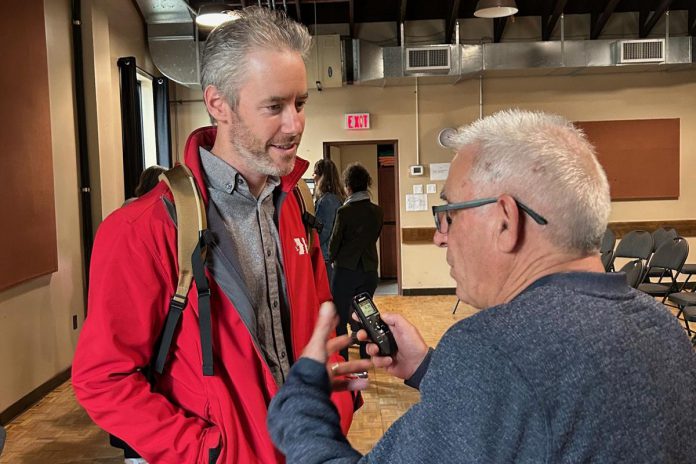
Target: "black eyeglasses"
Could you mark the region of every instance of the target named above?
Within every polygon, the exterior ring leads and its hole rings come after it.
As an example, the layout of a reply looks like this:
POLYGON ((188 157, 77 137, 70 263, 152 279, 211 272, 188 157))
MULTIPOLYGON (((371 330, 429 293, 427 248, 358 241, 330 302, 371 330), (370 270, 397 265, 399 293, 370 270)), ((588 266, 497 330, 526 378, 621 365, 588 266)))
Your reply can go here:
MULTIPOLYGON (((437 231, 443 234, 447 234, 452 221, 449 212, 459 210, 470 209, 497 202, 499 198, 486 198, 481 199, 436 206, 432 206, 433 215, 437 231)), ((519 208, 530 216, 534 221, 540 225, 545 225, 549 223, 545 218, 515 198, 515 202, 519 208)))

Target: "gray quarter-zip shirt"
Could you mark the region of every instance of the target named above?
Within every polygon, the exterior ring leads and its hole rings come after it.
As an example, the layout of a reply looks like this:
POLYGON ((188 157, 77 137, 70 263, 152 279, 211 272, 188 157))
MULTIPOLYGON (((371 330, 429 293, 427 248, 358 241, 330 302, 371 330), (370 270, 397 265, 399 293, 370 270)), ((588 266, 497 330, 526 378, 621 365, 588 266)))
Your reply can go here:
MULTIPOLYGON (((279 177, 269 176, 267 182, 258 198, 252 194, 246 181, 238 171, 224 161, 203 148, 200 148, 201 161, 207 180, 207 187, 211 202, 208 209, 215 208, 209 215, 219 215, 224 225, 223 231, 217 231, 217 241, 227 241, 221 248, 226 250, 226 265, 236 267, 235 275, 240 276, 255 316, 247 325, 255 338, 278 385, 283 385, 291 364, 289 345, 284 334, 284 326, 289 328, 289 319, 279 235, 274 219, 275 209, 273 192, 280 184, 279 177)), ((209 259, 217 259, 214 252, 209 259)))

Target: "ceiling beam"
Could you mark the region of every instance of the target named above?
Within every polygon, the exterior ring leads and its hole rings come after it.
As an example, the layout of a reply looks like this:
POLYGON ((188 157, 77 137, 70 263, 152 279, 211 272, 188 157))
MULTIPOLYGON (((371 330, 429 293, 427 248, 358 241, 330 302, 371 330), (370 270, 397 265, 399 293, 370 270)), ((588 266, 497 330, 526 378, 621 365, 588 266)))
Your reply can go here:
POLYGON ((504 30, 507 23, 508 17, 503 17, 499 18, 494 18, 494 43, 498 43, 501 41, 504 30))
POLYGON ((598 38, 603 28, 606 24, 609 18, 613 12, 620 0, 609 0, 606 5, 604 10, 602 12, 592 24, 590 37, 593 41, 598 38))
POLYGON ((302 21, 300 4, 300 0, 295 0, 295 7, 296 17, 297 21, 301 23, 302 21))
POLYGON ((356 25, 354 19, 354 0, 349 0, 349 31, 350 37, 351 39, 356 38, 356 25))
POLYGON ((692 6, 688 11, 688 32, 690 36, 696 36, 696 6, 692 6))
POLYGON ((639 37, 643 38, 647 37, 657 22, 661 19, 664 14, 669 8, 673 0, 661 0, 659 4, 653 13, 645 22, 641 21, 640 24, 639 37))
POLYGON ((404 22, 406 17, 407 5, 407 0, 399 0, 399 12, 397 22, 400 24, 404 22))
POLYGON ((457 20, 459 15, 460 0, 452 0, 450 14, 448 19, 446 19, 445 39, 444 43, 448 44, 452 44, 452 38, 457 20))
POLYGON ((556 0, 553 6, 551 14, 549 15, 542 16, 542 40, 549 41, 558 20, 563 13, 567 0, 556 0))

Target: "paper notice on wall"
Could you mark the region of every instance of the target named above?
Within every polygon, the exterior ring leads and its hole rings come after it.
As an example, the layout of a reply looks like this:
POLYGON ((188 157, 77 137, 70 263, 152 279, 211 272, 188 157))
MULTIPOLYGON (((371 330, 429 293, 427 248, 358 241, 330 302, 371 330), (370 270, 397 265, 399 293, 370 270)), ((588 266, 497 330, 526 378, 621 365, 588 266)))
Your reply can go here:
POLYGON ((414 185, 413 186, 413 194, 422 194, 423 192, 423 185, 421 184, 416 184, 414 185))
POLYGON ((427 211, 428 208, 427 195, 423 194, 406 194, 406 211, 427 211))
POLYGON ((429 166, 430 176, 430 180, 446 180, 447 178, 450 166, 450 163, 431 163, 429 166))

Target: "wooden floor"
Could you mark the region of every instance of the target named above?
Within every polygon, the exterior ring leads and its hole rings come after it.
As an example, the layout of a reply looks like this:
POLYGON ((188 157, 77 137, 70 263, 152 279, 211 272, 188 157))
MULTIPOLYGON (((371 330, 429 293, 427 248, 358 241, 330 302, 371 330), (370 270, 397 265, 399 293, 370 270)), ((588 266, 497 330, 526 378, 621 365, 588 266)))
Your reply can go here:
MULTIPOLYGON (((0 463, 27 464, 109 463, 124 463, 118 451, 108 445, 107 435, 93 424, 76 402, 69 382, 58 388, 7 426, 7 441, 0 463)), ((418 393, 404 385, 402 381, 393 378, 378 370, 370 372, 371 386, 364 393, 365 404, 355 415, 349 438, 354 447, 362 452, 368 451, 394 420, 418 400, 418 393)), ((375 302, 382 312, 395 312, 403 314, 419 328, 428 344, 435 346, 442 335, 453 323, 473 313, 472 309, 460 304, 456 315, 451 315, 456 296, 421 297, 375 296, 375 302)), ((351 356, 358 354, 351 351, 351 356)))

